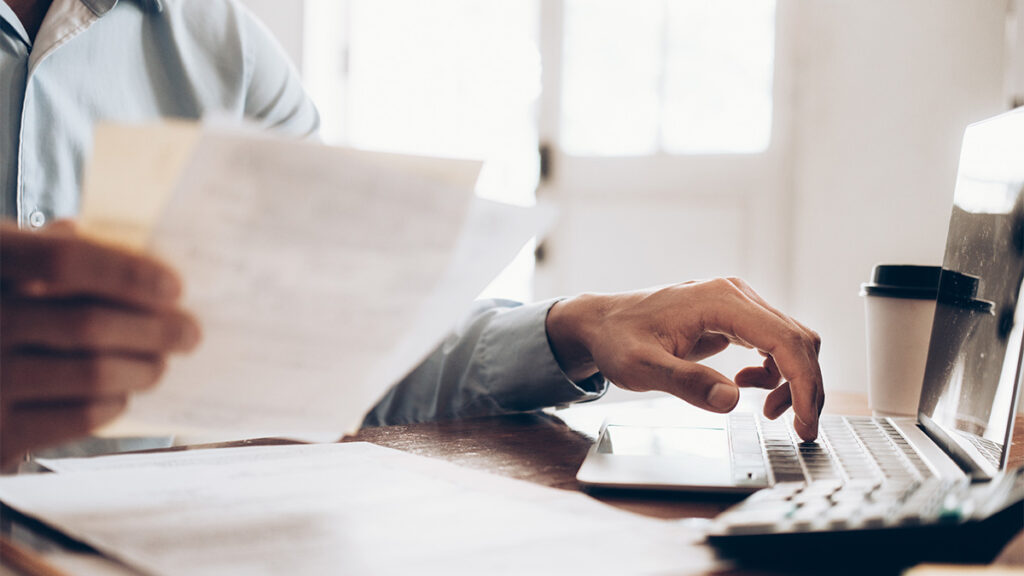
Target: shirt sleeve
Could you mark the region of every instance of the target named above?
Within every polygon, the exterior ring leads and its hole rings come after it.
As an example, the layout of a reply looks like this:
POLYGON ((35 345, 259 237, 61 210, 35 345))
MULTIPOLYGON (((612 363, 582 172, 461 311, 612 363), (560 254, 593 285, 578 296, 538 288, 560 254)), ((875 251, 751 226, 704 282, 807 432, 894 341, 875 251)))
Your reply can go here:
POLYGON ((244 69, 246 77, 244 117, 254 121, 264 128, 296 136, 314 136, 318 132, 320 124, 319 114, 312 100, 304 89, 300 76, 284 50, 264 24, 243 7, 239 16, 244 52, 244 69))
MULTIPOLYGON (((560 369, 550 348, 545 327, 546 315, 556 300, 527 305, 501 300, 478 301, 469 315, 427 358, 399 383, 393 386, 365 418, 363 426, 378 426, 519 412, 599 398, 607 389, 607 381, 599 374, 578 383, 572 382, 560 369)), ((315 136, 319 126, 319 116, 291 62, 268 30, 254 17, 243 9, 246 82, 245 116, 266 128, 300 136, 315 136)))
POLYGON ((597 399, 607 390, 608 383, 600 373, 580 382, 572 382, 560 369, 548 342, 545 326, 547 313, 557 300, 525 305, 505 300, 485 300, 477 302, 468 317, 412 372, 392 388, 366 416, 362 426, 380 426, 528 411, 541 408, 597 399))

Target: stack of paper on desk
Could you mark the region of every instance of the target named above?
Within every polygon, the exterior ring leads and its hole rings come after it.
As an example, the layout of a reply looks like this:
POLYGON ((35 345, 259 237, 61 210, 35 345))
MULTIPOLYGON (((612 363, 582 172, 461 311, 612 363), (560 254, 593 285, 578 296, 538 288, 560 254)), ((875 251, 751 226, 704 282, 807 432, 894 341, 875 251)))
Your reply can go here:
POLYGON ((484 287, 532 236, 539 235, 550 221, 550 213, 473 199, 478 163, 383 155, 256 135, 201 130, 193 125, 174 124, 143 127, 105 126, 98 132, 94 158, 87 172, 82 212, 82 230, 106 240, 148 249, 178 268, 187 284, 184 305, 198 316, 205 334, 199 350, 175 361, 155 392, 136 398, 127 417, 177 430, 227 430, 264 435, 351 431, 387 388, 411 370, 435 346, 484 287))
POLYGON ((54 465, 74 472, 0 479, 0 497, 5 503, 147 573, 173 575, 334 574, 685 574, 714 568, 710 550, 694 545, 698 536, 678 523, 643 518, 602 505, 582 494, 546 488, 368 444, 355 443, 210 450, 151 455, 112 456, 54 465))

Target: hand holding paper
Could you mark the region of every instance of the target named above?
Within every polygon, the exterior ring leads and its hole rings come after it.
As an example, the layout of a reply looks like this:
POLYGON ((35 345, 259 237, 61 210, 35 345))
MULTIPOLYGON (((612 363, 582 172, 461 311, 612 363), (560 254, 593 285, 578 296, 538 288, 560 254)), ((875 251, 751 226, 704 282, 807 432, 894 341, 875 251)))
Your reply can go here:
POLYGON ((184 303, 203 323, 204 342, 194 355, 173 362, 160 387, 135 399, 128 417, 176 431, 230 430, 246 436, 352 431, 379 397, 426 356, 487 283, 549 219, 545 213, 472 199, 478 163, 391 156, 250 135, 190 131, 176 126, 102 128, 83 208, 83 229, 105 240, 137 245, 150 227, 149 251, 175 266, 186 280, 184 303), (141 150, 140 165, 159 165, 152 149, 185 167, 176 184, 168 184, 165 169, 141 185, 125 180, 106 156, 129 157, 141 150), (131 198, 142 192, 154 197, 144 202, 131 198))
POLYGON ((196 321, 177 307, 181 289, 176 273, 154 259, 83 239, 66 221, 39 233, 18 230, 16 226, 0 223, 0 279, 4 292, 0 333, 2 392, 0 396, 0 460, 8 466, 30 448, 72 439, 116 417, 124 408, 129 394, 152 387, 157 382, 169 354, 191 349, 200 338, 196 321))

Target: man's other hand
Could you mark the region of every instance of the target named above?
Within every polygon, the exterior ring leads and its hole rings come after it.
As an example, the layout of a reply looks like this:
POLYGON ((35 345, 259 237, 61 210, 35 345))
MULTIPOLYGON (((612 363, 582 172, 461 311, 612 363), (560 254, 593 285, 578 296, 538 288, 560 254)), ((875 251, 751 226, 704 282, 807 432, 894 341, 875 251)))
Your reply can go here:
POLYGON ((716 412, 730 412, 738 402, 740 386, 771 389, 764 406, 765 416, 775 419, 793 405, 796 431, 806 442, 816 439, 818 420, 825 399, 818 357, 821 338, 813 331, 769 305, 743 280, 731 278, 685 283, 655 290, 609 295, 585 294, 554 304, 547 318, 548 337, 558 362, 569 377, 579 381, 599 371, 617 386, 635 391, 662 390, 679 397, 696 406, 716 412), (698 362, 725 349, 731 343, 757 349, 765 356, 764 365, 742 369, 733 380, 698 362))
POLYGON ((152 387, 159 379, 169 353, 191 350, 201 337, 196 321, 177 306, 182 286, 175 272, 155 259, 89 241, 75 234, 69 222, 60 222, 40 232, 23 231, 8 223, 0 224, 0 444, 0 464, 7 466, 31 449, 51 445, 85 434, 121 414, 131 393, 152 387))

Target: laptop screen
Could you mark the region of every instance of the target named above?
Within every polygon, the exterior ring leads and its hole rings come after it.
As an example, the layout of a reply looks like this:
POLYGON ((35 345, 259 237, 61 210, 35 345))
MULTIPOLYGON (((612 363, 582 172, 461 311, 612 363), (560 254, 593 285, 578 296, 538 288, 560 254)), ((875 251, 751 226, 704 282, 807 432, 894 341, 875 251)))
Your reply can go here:
POLYGON ((954 200, 919 411, 922 424, 955 457, 989 477, 1003 466, 1014 413, 1021 366, 1024 303, 1021 299, 1024 274, 1024 107, 968 127, 964 136, 954 200))

